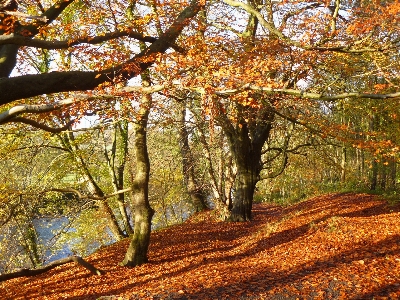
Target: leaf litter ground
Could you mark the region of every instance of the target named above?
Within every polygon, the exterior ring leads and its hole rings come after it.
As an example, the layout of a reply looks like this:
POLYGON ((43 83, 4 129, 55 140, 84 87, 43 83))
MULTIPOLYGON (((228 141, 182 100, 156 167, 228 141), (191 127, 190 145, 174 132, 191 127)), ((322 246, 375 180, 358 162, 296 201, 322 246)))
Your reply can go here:
POLYGON ((0 284, 0 299, 276 299, 400 299, 400 205, 391 205, 374 195, 347 193, 320 196, 286 207, 269 204, 256 204, 253 211, 254 221, 244 223, 215 222, 212 211, 195 214, 185 223, 152 233, 148 264, 133 268, 117 266, 123 258, 128 244, 126 240, 104 248, 89 256, 87 260, 107 273, 101 276, 91 275, 87 269, 71 264, 66 264, 36 277, 14 279, 0 284))

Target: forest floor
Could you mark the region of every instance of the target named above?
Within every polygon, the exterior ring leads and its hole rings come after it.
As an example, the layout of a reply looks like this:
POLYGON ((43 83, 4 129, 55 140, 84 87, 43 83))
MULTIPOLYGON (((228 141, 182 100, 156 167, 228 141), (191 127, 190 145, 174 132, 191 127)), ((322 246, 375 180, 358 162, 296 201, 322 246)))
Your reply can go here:
POLYGON ((72 263, 60 266, 41 275, 19 278, 0 283, 0 299, 276 299, 400 299, 400 204, 392 205, 378 197, 365 194, 346 193, 320 196, 286 207, 269 204, 255 204, 253 212, 254 221, 244 223, 227 223, 215 221, 214 212, 210 211, 194 215, 187 222, 152 233, 148 264, 133 268, 117 266, 124 256, 128 244, 127 240, 103 248, 88 257, 88 261, 107 273, 101 276, 93 275, 81 266, 72 263))

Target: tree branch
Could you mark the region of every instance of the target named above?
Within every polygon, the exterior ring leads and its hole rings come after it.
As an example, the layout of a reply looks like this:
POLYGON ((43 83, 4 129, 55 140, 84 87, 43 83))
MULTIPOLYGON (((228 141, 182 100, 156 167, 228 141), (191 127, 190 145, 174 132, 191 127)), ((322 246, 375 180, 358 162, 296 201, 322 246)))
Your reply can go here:
MULTIPOLYGON (((117 31, 105 34, 106 35, 91 37, 83 37, 72 40, 58 41, 53 41, 37 39, 32 39, 29 37, 19 35, 15 35, 14 33, 0 36, 0 45, 11 44, 21 46, 34 47, 44 49, 67 49, 70 47, 85 43, 88 44, 97 44, 111 40, 123 37, 128 37, 133 38, 137 40, 145 42, 154 43, 158 39, 150 36, 144 36, 143 34, 129 30, 124 31, 117 31)), ((185 52, 185 49, 173 43, 169 44, 175 51, 183 53, 185 52)))
POLYGON ((1 227, 6 224, 14 217, 16 209, 20 207, 21 205, 21 199, 19 195, 19 201, 10 208, 8 213, 7 217, 0 222, 0 227, 1 227))
POLYGON ((80 265, 89 270, 92 274, 99 275, 105 274, 103 270, 98 269, 93 265, 83 259, 79 256, 72 256, 57 260, 45 266, 35 269, 22 269, 16 272, 5 274, 0 274, 0 282, 8 280, 15 278, 29 276, 33 276, 44 273, 61 265, 73 262, 80 265))
MULTIPOLYGON (((381 100, 390 99, 395 99, 400 98, 400 92, 380 94, 353 92, 347 92, 339 94, 328 95, 321 93, 317 93, 307 92, 303 90, 283 88, 273 88, 260 86, 249 84, 244 84, 243 86, 234 89, 218 90, 214 91, 215 96, 228 97, 232 95, 235 95, 248 90, 255 91, 270 95, 289 95, 302 98, 332 102, 342 99, 349 98, 364 98, 381 100)), ((161 91, 169 87, 166 85, 156 85, 148 88, 144 88, 139 86, 128 86, 121 89, 122 92, 131 92, 152 93, 161 91)), ((181 86, 181 88, 192 91, 192 92, 205 93, 205 91, 200 87, 188 88, 181 86)), ((180 87, 179 84, 173 84, 177 87, 180 87)))
POLYGON ((65 9, 68 6, 74 2, 76 0, 60 0, 48 9, 46 11, 42 16, 42 18, 46 18, 48 20, 44 23, 48 24, 55 20, 65 9))
POLYGON ((38 16, 34 16, 20 12, 14 11, 1 11, 1 14, 15 16, 30 19, 38 20, 43 22, 47 22, 48 21, 47 17, 38 16))
POLYGON ((239 7, 244 10, 248 13, 255 16, 263 27, 264 27, 272 34, 289 45, 297 47, 301 49, 308 50, 313 50, 325 52, 326 51, 349 53, 377 52, 378 51, 388 50, 390 48, 370 48, 368 47, 360 49, 350 49, 355 45, 359 43, 359 41, 349 41, 348 45, 333 46, 321 47, 323 46, 306 45, 290 38, 281 31, 275 27, 274 23, 266 20, 260 12, 247 3, 234 0, 222 0, 227 4, 233 7, 239 7))
POLYGON ((15 117, 10 119, 6 122, 17 122, 27 124, 39 129, 41 129, 48 132, 55 133, 59 133, 63 131, 68 130, 70 126, 74 123, 74 120, 68 122, 65 126, 58 128, 51 127, 33 120, 21 117, 15 117))
POLYGON ((400 98, 400 92, 384 94, 361 93, 357 92, 348 92, 329 96, 319 93, 314 93, 296 89, 274 88, 258 86, 250 84, 245 84, 241 88, 217 91, 214 93, 219 96, 228 96, 237 94, 247 90, 250 90, 272 95, 274 94, 285 95, 289 95, 297 97, 311 99, 315 100, 330 101, 332 102, 338 100, 348 98, 357 98, 380 99, 395 99, 400 98))
POLYGON ((112 95, 93 96, 81 95, 77 95, 77 96, 61 100, 54 103, 48 104, 42 104, 32 105, 24 104, 15 106, 1 113, 0 114, 0 125, 7 122, 11 122, 13 118, 25 113, 34 113, 34 114, 54 111, 81 101, 89 101, 95 99, 113 99, 116 97, 112 95))
POLYGON ((91 195, 87 195, 83 194, 79 191, 75 189, 71 188, 64 188, 60 189, 54 188, 56 189, 51 189, 45 192, 51 191, 65 193, 73 193, 77 195, 80 199, 102 200, 113 197, 119 194, 131 191, 132 190, 131 188, 127 188, 122 190, 117 191, 113 193, 105 195, 102 197, 95 196, 91 195))
MULTIPOLYGON (((149 67, 156 61, 158 53, 164 53, 176 39, 191 20, 200 10, 204 5, 204 0, 192 0, 189 6, 184 9, 169 28, 151 45, 131 59, 119 65, 106 69, 98 71, 76 71, 54 72, 43 74, 27 75, 9 78, 0 78, 0 95, 1 93, 0 105, 9 103, 16 100, 32 97, 44 94, 73 91, 93 90, 101 84, 108 82, 111 83, 122 78, 125 80, 135 77, 149 67)), ((63 1, 62 4, 66 3, 71 1, 63 1)))

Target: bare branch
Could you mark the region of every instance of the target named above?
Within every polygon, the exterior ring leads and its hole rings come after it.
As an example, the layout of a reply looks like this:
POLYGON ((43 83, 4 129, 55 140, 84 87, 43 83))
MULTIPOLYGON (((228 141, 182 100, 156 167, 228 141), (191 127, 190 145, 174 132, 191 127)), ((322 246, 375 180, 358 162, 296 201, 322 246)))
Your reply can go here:
POLYGON ((358 93, 360 92, 348 92, 339 94, 331 95, 326 95, 318 93, 307 92, 303 90, 293 89, 277 88, 263 87, 250 84, 245 84, 241 88, 217 91, 214 93, 219 96, 228 96, 237 94, 247 90, 257 91, 266 94, 272 94, 289 95, 297 97, 311 99, 315 100, 330 101, 334 101, 347 98, 357 98, 380 99, 395 99, 400 98, 400 92, 384 94, 358 93))
POLYGON ((97 268, 93 265, 83 259, 79 256, 71 256, 69 257, 63 258, 52 262, 45 266, 40 267, 36 269, 21 269, 16 272, 3 274, 0 275, 0 282, 8 280, 15 278, 29 276, 35 276, 43 273, 55 268, 56 267, 70 262, 74 262, 82 266, 87 269, 93 274, 97 275, 101 275, 105 273, 105 272, 97 268))
POLYGON ((25 18, 30 19, 38 20, 43 22, 47 22, 48 20, 46 16, 31 16, 31 15, 20 12, 14 11, 2 11, 1 14, 14 16, 21 17, 25 18))
MULTIPOLYGON (((85 43, 88 44, 97 44, 105 42, 111 40, 123 37, 128 37, 133 38, 140 41, 146 42, 153 43, 159 39, 149 36, 144 36, 142 33, 134 32, 128 29, 124 31, 117 31, 105 34, 106 35, 91 37, 83 37, 75 39, 62 41, 53 41, 37 39, 33 39, 19 35, 15 35, 14 33, 0 36, 0 45, 11 44, 22 46, 33 47, 45 49, 66 49, 73 46, 85 43)), ((182 53, 185 52, 185 48, 180 47, 173 43, 169 45, 175 50, 182 53)))
POLYGON ((286 167, 288 163, 288 155, 285 150, 281 153, 283 154, 282 162, 279 168, 275 172, 271 173, 265 175, 260 177, 260 180, 271 179, 269 178, 274 178, 282 174, 286 168, 286 167))
POLYGON ((10 119, 6 122, 17 122, 27 124, 39 129, 41 129, 48 132, 55 133, 59 133, 63 131, 68 130, 70 127, 75 121, 73 120, 67 123, 65 126, 58 128, 51 127, 33 120, 21 117, 15 117, 10 119))
POLYGON ((95 196, 91 195, 87 195, 83 194, 79 191, 75 189, 71 188, 64 188, 60 189, 54 188, 56 189, 51 189, 45 192, 54 191, 54 192, 69 193, 73 193, 77 195, 80 199, 102 200, 104 200, 115 196, 122 193, 128 192, 132 190, 131 188, 127 188, 122 190, 117 191, 113 193, 105 195, 102 197, 95 196))
POLYGON ((61 100, 54 103, 48 104, 29 105, 27 104, 19 105, 15 106, 4 112, 0 114, 0 124, 15 121, 15 118, 20 115, 26 113, 33 113, 35 114, 48 112, 55 111, 60 109, 82 101, 98 100, 100 99, 104 100, 108 100, 115 99, 114 95, 89 96, 87 95, 78 95, 76 96, 61 100))

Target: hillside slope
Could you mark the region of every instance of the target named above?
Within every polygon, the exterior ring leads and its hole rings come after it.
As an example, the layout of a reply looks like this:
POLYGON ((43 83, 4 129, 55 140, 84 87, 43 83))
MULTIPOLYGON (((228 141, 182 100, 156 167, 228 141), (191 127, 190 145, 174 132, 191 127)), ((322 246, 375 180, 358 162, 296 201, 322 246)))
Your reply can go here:
POLYGON ((124 256, 127 245, 127 240, 102 249, 86 259, 107 273, 101 276, 91 275, 88 270, 72 264, 64 265, 36 277, 14 279, 0 284, 0 299, 7 299, 278 299, 400 299, 400 205, 390 206, 373 195, 350 194, 332 194, 313 198, 286 208, 268 204, 258 204, 254 206, 254 221, 246 223, 223 223, 214 221, 212 212, 201 213, 194 216, 185 223, 152 233, 149 258, 151 263, 132 269, 117 266, 124 256))

